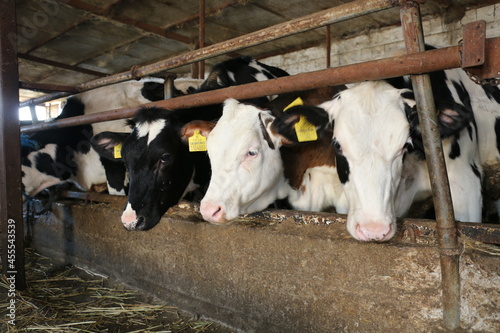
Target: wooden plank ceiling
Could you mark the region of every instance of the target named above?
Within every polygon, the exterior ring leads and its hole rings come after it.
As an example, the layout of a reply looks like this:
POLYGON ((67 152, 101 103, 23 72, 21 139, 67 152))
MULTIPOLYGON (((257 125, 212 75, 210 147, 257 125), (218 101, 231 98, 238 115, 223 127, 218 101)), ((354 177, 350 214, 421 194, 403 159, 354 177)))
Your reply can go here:
MULTIPOLYGON (((18 48, 20 81, 25 85, 30 84, 73 86, 107 75, 129 70, 134 66, 143 65, 183 53, 196 48, 199 37, 199 20, 200 0, 17 0, 18 48)), ((209 45, 348 2, 335 0, 205 0, 205 44, 209 45)), ((233 53, 207 60, 207 66, 237 55, 251 55, 258 59, 277 54, 281 54, 304 48, 325 44, 325 27, 242 50, 237 54, 233 53)), ((399 24, 399 10, 395 8, 386 11, 331 25, 332 41, 362 33, 369 29, 399 24)), ((422 15, 444 15, 447 21, 458 21, 469 6, 492 1, 481 1, 463 0, 459 1, 433 0, 422 6, 422 15)), ((21 101, 40 95, 32 91, 20 89, 21 101)), ((171 70, 178 74, 186 75, 192 71, 190 65, 171 70)))

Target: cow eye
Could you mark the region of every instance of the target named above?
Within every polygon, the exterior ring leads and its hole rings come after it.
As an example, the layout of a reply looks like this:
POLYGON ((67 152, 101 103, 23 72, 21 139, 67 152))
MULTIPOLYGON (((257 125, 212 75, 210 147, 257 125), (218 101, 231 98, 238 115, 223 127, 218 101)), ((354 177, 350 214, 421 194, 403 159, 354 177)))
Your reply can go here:
POLYGON ((332 141, 332 145, 333 145, 337 153, 342 155, 342 148, 339 142, 334 138, 332 141))
POLYGON ((161 162, 164 163, 168 163, 171 159, 171 154, 167 153, 166 153, 162 155, 160 159, 161 162))
POLYGON ((258 154, 258 150, 254 149, 256 150, 249 150, 247 154, 249 156, 257 156, 258 154))

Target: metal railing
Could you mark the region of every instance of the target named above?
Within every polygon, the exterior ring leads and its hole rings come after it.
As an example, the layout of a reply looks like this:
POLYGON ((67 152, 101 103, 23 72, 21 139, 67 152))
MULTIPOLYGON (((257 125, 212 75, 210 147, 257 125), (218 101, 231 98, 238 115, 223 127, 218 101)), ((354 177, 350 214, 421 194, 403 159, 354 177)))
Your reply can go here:
MULTIPOLYGON (((424 41, 419 10, 419 1, 369 0, 371 1, 355 1, 223 42, 196 50, 149 65, 135 68, 129 71, 94 80, 77 87, 78 92, 163 71, 280 38, 392 7, 396 4, 400 5, 403 30, 408 53, 405 55, 280 78, 165 100, 148 104, 172 109, 185 108, 222 102, 229 97, 243 99, 348 83, 366 80, 374 80, 410 74, 414 75, 439 70, 461 67, 463 47, 455 46, 423 52, 424 41)), ((445 327, 452 330, 460 325, 460 288, 458 258, 459 260, 457 233, 446 174, 440 138, 433 128, 436 124, 432 120, 435 113, 430 85, 425 75, 417 75, 412 77, 416 96, 419 116, 431 121, 421 121, 422 133, 428 158, 430 175, 443 180, 433 185, 437 216, 438 240, 441 256, 443 299, 443 319, 445 327)), ((21 127, 22 134, 41 130, 127 118, 134 115, 138 107, 113 110, 46 123, 21 127)), ((500 57, 498 53, 499 47, 487 49, 487 57, 500 57)), ((2 206, 6 203, 2 197, 2 206)))

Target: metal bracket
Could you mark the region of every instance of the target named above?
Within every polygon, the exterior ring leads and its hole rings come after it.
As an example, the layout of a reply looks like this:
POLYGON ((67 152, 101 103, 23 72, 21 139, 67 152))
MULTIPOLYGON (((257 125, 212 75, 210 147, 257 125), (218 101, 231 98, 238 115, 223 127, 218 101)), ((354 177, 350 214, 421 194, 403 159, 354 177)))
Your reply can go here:
POLYGON ((473 81, 479 84, 497 85, 500 84, 500 42, 498 38, 486 39, 486 25, 485 21, 476 21, 468 24, 464 26, 464 35, 462 49, 462 68, 466 71, 473 81))
POLYGON ((463 28, 463 38, 462 61, 462 68, 466 68, 479 66, 484 64, 485 60, 486 29, 486 22, 483 20, 478 21, 466 24, 463 28))

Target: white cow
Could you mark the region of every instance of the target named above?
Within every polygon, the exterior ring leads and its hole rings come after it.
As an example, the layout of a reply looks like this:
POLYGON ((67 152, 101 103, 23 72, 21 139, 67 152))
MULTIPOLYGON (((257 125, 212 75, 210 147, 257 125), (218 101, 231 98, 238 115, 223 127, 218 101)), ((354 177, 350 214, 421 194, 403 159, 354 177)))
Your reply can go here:
MULTIPOLYGON (((321 105, 329 114, 335 126, 332 138, 337 157, 337 169, 349 206, 347 229, 355 239, 367 241, 385 241, 394 236, 396 229, 396 217, 405 215, 412 202, 431 196, 430 184, 413 96, 409 78, 398 78, 387 81, 364 82, 342 92, 332 100, 321 105)), ((485 87, 474 84, 461 69, 430 73, 439 124, 456 218, 461 221, 480 222, 482 205, 481 186, 482 164, 498 160, 497 136, 498 120, 500 113, 500 89, 492 86, 485 87)))
MULTIPOLYGON (((240 215, 263 210, 276 200, 287 197, 293 208, 303 210, 320 210, 334 205, 341 213, 347 210, 341 185, 336 174, 333 154, 328 154, 330 143, 329 139, 291 147, 280 152, 280 148, 290 144, 289 140, 278 133, 277 124, 280 120, 267 111, 230 99, 225 102, 222 116, 208 136, 207 145, 212 171, 212 175, 208 189, 201 203, 200 209, 204 219, 213 223, 224 223, 240 215), (288 161, 285 166, 282 161, 288 161)), ((288 124, 280 123, 281 128, 288 124)), ((288 125, 293 126, 293 122, 288 125)))

